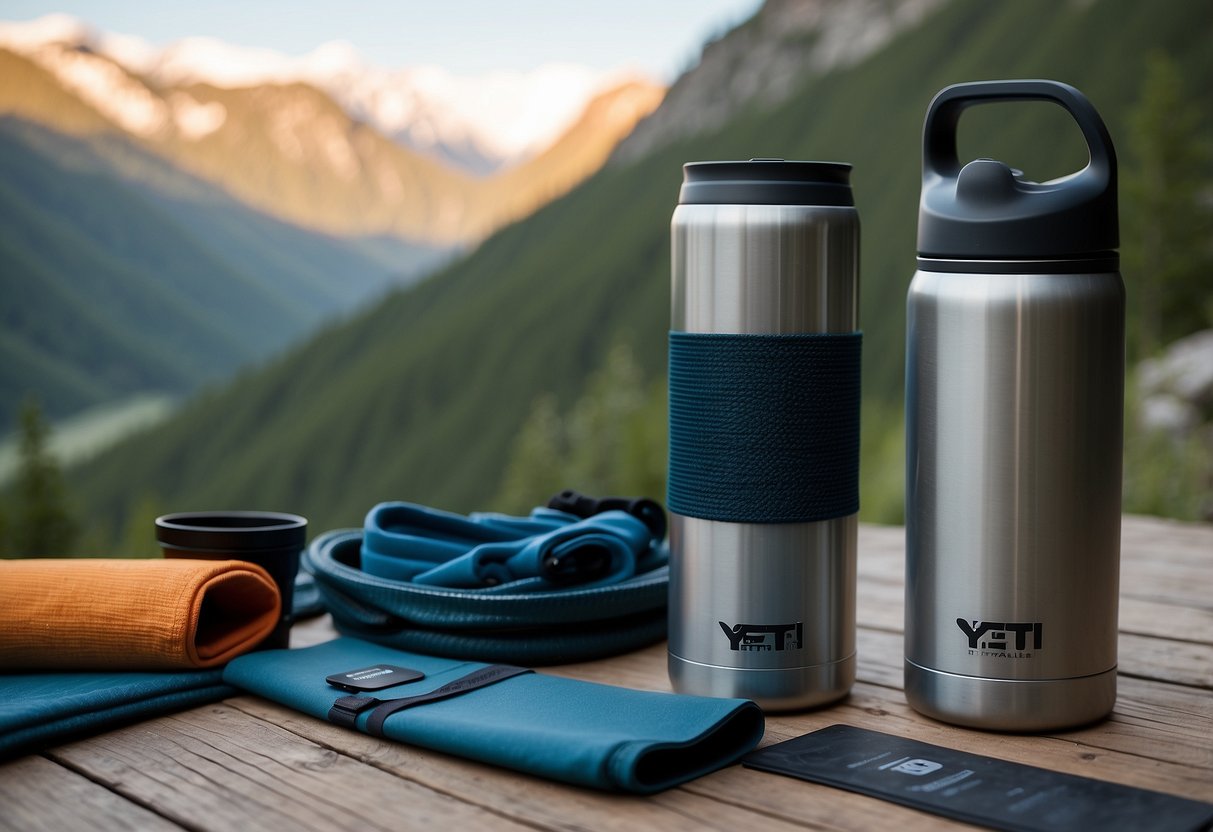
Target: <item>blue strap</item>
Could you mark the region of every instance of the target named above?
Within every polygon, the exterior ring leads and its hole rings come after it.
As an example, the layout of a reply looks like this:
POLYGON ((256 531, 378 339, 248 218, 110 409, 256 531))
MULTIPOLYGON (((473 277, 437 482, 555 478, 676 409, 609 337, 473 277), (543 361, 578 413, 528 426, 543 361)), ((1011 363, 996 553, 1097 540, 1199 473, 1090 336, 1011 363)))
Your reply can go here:
POLYGON ((667 548, 659 547, 660 557, 641 562, 650 568, 620 583, 588 587, 555 587, 540 579, 527 579, 493 588, 463 589, 425 586, 368 575, 358 567, 363 534, 358 530, 336 530, 319 535, 304 552, 303 564, 315 577, 317 586, 339 632, 404 650, 463 659, 539 665, 585 661, 636 650, 665 638, 668 583, 667 548))
POLYGON ((747 523, 812 522, 847 516, 858 512, 861 333, 782 335, 750 335, 671 332, 669 338, 669 453, 668 508, 683 515, 712 520, 747 523))
POLYGON ((535 577, 554 585, 576 583, 588 586, 616 583, 635 575, 638 560, 652 548, 654 541, 649 528, 638 518, 617 509, 583 519, 551 509, 536 509, 529 518, 516 518, 495 514, 475 514, 467 517, 412 504, 396 502, 379 504, 368 513, 362 551, 362 569, 369 574, 425 585, 465 588, 491 587, 535 577))
MULTIPOLYGON (((394 647, 438 655, 530 665, 584 661, 638 649, 665 637, 669 552, 659 536, 665 525, 659 505, 643 500, 627 500, 626 511, 610 509, 586 518, 554 509, 537 509, 524 518, 492 514, 457 515, 406 503, 384 503, 370 512, 365 530, 338 530, 319 535, 306 550, 302 562, 339 631, 394 647)), ((573 499, 569 506, 580 513, 587 508, 573 499)))

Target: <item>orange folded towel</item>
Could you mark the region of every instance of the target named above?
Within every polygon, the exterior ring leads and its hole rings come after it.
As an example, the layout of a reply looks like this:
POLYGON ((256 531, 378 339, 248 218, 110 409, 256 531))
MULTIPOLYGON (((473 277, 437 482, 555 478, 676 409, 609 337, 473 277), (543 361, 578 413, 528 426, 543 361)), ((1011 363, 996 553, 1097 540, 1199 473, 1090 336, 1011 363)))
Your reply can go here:
POLYGON ((263 567, 241 561, 70 559, 0 560, 0 670, 151 670, 203 668, 221 665, 254 647, 273 630, 279 618, 281 603, 278 588, 263 567))

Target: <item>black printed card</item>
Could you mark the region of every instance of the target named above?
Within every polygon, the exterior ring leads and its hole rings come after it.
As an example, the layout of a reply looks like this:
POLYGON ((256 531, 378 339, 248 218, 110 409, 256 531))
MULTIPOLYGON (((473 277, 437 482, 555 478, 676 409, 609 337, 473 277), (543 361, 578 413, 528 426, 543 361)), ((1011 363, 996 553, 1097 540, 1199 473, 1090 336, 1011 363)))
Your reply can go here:
POLYGON ((746 767, 777 773, 864 794, 969 823, 1016 832, 1089 830, 1137 832, 1144 829, 1189 832, 1207 829, 1213 822, 1213 805, 1155 792, 995 759, 850 726, 836 725, 750 753, 742 762, 746 767))

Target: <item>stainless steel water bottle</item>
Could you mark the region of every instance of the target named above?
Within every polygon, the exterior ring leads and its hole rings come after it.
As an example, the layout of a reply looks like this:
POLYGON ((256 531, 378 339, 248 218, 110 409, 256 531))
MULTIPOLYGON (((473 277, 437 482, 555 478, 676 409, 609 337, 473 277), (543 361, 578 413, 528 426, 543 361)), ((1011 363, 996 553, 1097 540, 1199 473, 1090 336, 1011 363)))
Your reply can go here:
POLYGON ((965 83, 942 90, 930 105, 925 121, 918 269, 909 288, 906 381, 906 534, 905 689, 909 704, 926 715, 967 726, 1014 731, 1044 730, 1087 723, 1108 714, 1115 702, 1116 686, 1124 351, 1124 287, 1118 271, 1117 172, 1112 140, 1094 107, 1074 88, 1051 80, 965 83), (1081 129, 1091 159, 1082 170, 1060 179, 1036 184, 1001 162, 982 158, 960 164, 955 132, 962 111, 971 105, 1025 100, 1052 101, 1065 109, 1081 129))
POLYGON ((758 160, 688 163, 672 223, 672 323, 670 337, 670 457, 668 503, 671 513, 669 672, 675 690, 705 695, 749 698, 772 710, 818 705, 845 696, 854 679, 856 552, 859 442, 858 223, 846 164, 758 160))

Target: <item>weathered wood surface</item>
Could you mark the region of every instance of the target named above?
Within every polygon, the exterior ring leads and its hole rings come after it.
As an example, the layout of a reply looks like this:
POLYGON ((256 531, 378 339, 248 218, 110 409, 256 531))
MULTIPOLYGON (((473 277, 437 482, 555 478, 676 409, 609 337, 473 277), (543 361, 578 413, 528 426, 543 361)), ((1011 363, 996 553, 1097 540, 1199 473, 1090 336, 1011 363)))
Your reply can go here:
MULTIPOLYGON (((0 765, 0 829, 228 829, 371 830, 457 828, 462 830, 560 829, 564 830, 821 829, 944 829, 962 826, 873 799, 734 766, 652 798, 622 797, 574 788, 348 731, 249 695, 155 719, 0 765)), ((907 707, 901 692, 904 542, 901 528, 863 526, 860 532, 858 682, 844 703, 820 711, 768 717, 765 745, 841 722, 1062 771, 1213 801, 1213 526, 1126 517, 1123 541, 1119 700, 1111 719, 1086 729, 1035 736, 991 734, 949 726, 922 717, 907 707)), ((551 673, 640 688, 668 691, 664 644, 613 659, 549 669, 551 673)), ((297 628, 292 643, 299 647, 333 637, 327 617, 297 628)))

